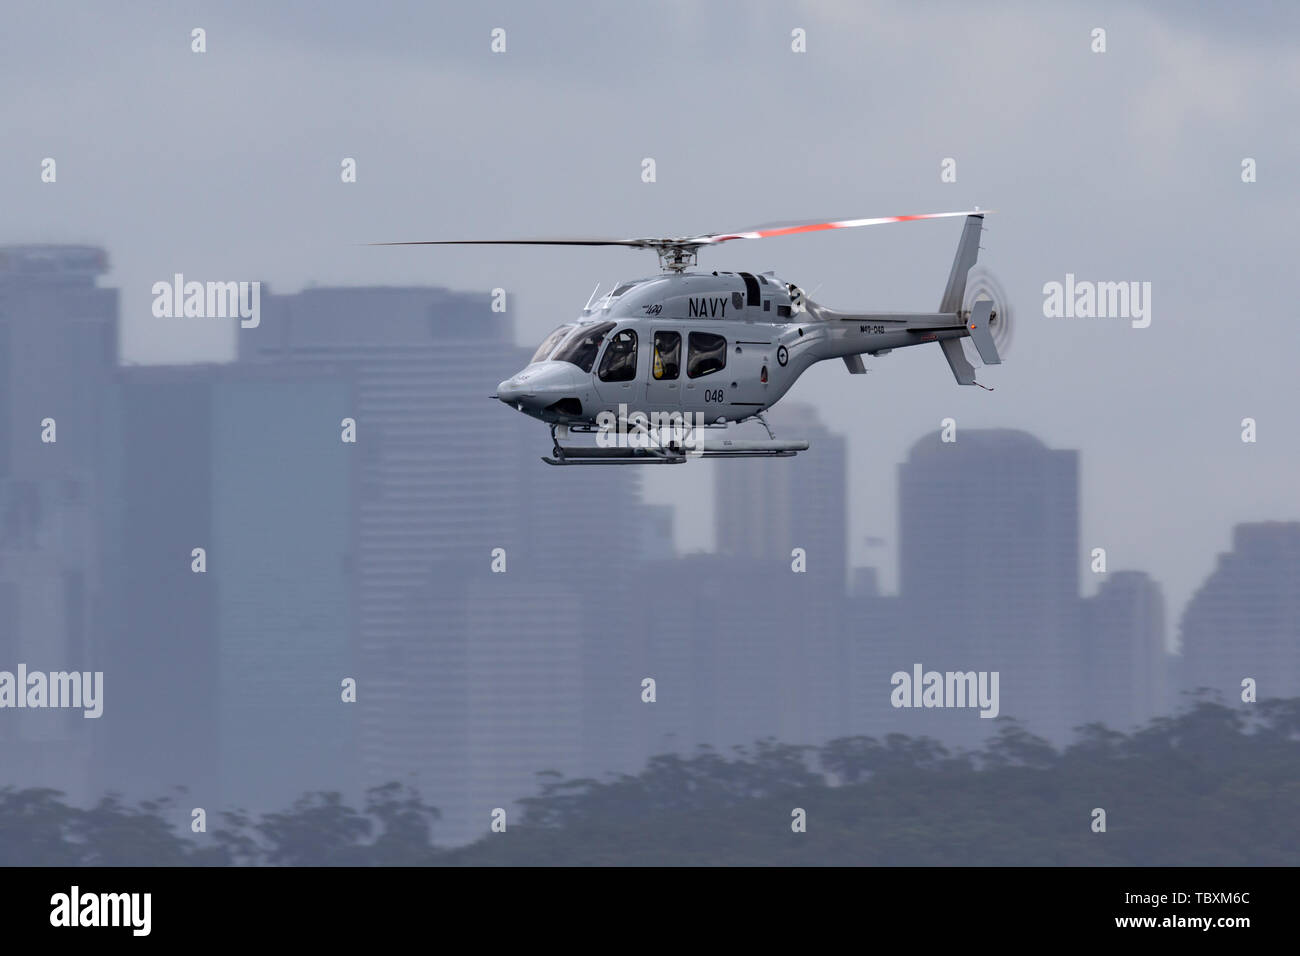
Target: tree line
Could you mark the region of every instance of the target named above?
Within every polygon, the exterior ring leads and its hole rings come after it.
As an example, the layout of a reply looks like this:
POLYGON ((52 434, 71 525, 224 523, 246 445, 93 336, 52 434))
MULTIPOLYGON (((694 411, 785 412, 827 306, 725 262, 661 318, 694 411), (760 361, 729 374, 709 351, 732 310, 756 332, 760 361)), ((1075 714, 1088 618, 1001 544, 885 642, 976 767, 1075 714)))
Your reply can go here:
POLYGON ((1177 716, 1160 718, 1126 735, 1096 723, 1079 729, 1070 745, 1058 749, 1006 718, 982 748, 950 750, 929 737, 842 737, 815 748, 764 740, 723 753, 703 746, 690 755, 657 755, 639 772, 599 780, 540 773, 538 792, 519 801, 523 817, 512 816, 505 833, 487 833, 467 847, 438 845, 439 811, 411 787, 397 783, 371 788, 354 807, 337 792, 306 793, 285 809, 256 815, 241 811, 223 812, 199 835, 177 825, 189 811, 173 797, 129 803, 110 793, 88 808, 69 805, 58 790, 0 788, 0 865, 138 866, 641 865, 1300 865, 1300 698, 1232 707, 1200 698, 1177 716), (805 832, 796 832, 796 810, 803 810, 805 832), (1104 810, 1105 831, 1097 830, 1097 809, 1104 810))

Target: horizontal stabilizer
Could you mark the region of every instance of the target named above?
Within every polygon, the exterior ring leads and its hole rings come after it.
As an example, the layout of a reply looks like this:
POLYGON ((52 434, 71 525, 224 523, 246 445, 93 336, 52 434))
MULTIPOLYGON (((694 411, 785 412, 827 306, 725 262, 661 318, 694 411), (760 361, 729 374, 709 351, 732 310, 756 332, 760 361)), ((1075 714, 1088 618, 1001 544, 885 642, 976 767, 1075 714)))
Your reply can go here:
POLYGON ((943 339, 939 343, 958 383, 962 385, 976 385, 973 367, 966 358, 961 346, 960 338, 943 339))

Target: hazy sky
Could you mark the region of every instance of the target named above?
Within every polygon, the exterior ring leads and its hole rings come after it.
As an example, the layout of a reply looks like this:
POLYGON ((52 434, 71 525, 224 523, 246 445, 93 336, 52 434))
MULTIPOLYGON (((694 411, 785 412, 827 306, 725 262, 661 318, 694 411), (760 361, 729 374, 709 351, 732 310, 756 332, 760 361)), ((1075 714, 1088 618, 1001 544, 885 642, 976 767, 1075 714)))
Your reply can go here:
MULTIPOLYGON (((768 221, 991 208, 980 260, 997 274, 1013 301, 1018 325, 1006 365, 980 373, 995 392, 957 387, 936 345, 871 360, 864 378, 829 363, 806 374, 787 399, 815 404, 828 426, 849 436, 853 561, 881 565, 886 586, 894 584, 896 466, 912 442, 951 415, 961 428, 1013 426, 1082 452, 1083 548, 1107 547, 1111 569, 1149 569, 1164 586, 1173 622, 1239 521, 1299 517, 1300 432, 1295 407, 1300 315, 1295 299, 1300 155, 1300 16, 1295 5, 955 3, 353 4, 6 4, 0 33, 2 242, 85 241, 107 246, 123 301, 123 358, 141 362, 224 359, 234 354, 233 323, 152 318, 150 285, 179 271, 198 279, 261 279, 280 292, 315 284, 441 284, 463 289, 507 288, 523 343, 575 315, 594 285, 655 272, 654 256, 621 249, 365 248, 367 240, 539 235, 652 235, 735 229, 768 221), (1152 282, 1152 325, 1136 330, 1124 319, 1045 319, 1042 286, 1069 273, 1086 280, 1152 282), (340 183, 342 157, 358 160, 358 183, 340 183), (1242 444, 1240 421, 1258 419, 1259 443, 1242 444), (40 182, 41 158, 56 158, 57 183, 40 182), (190 52, 192 28, 207 30, 207 53, 190 52), (507 53, 489 51, 492 28, 506 29, 507 53), (944 157, 957 160, 957 183, 939 182, 944 157), (1257 160, 1258 182, 1241 182, 1242 158, 1257 160), (642 158, 656 159, 657 183, 641 182, 642 158), (807 31, 807 53, 791 53, 792 29, 807 31), (1107 30, 1107 53, 1091 52, 1093 28, 1107 30)), ((834 308, 936 308, 961 226, 943 221, 744 243, 704 252, 708 269, 776 270, 834 308)), ((711 545, 712 466, 695 463, 647 476, 652 498, 679 503, 678 544, 687 550, 711 545)))

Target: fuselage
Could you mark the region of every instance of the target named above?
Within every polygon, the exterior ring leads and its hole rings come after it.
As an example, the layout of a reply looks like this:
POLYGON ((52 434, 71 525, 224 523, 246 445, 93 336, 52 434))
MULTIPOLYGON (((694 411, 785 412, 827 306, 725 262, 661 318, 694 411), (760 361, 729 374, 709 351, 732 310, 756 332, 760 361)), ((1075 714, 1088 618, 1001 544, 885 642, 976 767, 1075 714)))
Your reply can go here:
POLYGON ((743 420, 772 405, 788 390, 801 370, 796 354, 780 340, 802 314, 795 312, 790 287, 774 277, 732 273, 689 273, 664 275, 622 284, 586 309, 578 320, 552 333, 526 368, 497 388, 500 400, 546 422, 593 422, 601 411, 690 412, 708 422, 743 420))
POLYGON ((547 337, 527 367, 497 387, 499 400, 531 416, 553 424, 594 423, 601 412, 688 413, 707 424, 742 421, 774 405, 811 364, 831 358, 883 353, 897 347, 963 335, 962 326, 944 325, 945 316, 919 330, 900 316, 832 313, 805 299, 802 291, 770 274, 724 273, 667 274, 621 284, 547 337))

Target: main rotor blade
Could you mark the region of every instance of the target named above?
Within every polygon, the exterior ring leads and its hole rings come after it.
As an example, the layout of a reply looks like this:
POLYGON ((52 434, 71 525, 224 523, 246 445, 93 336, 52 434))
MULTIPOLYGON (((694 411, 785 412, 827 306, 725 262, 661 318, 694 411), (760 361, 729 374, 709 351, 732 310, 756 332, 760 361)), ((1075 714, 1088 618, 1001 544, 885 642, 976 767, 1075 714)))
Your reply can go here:
POLYGON ((693 237, 689 242, 703 244, 714 244, 737 239, 754 239, 871 225, 976 215, 983 216, 988 210, 963 211, 819 222, 774 225, 769 227, 761 227, 747 231, 693 237))
POLYGON ((494 240, 445 240, 367 243, 373 246, 404 246, 449 244, 480 245, 621 246, 664 250, 674 248, 692 249, 737 239, 754 239, 871 225, 974 215, 983 215, 985 211, 966 211, 778 225, 740 232, 681 237, 611 238, 551 238, 494 240))
POLYGON ((612 239, 527 239, 525 240, 447 240, 367 243, 369 246, 395 246, 453 244, 480 244, 594 246, 614 245, 633 246, 646 245, 643 240, 612 239))

